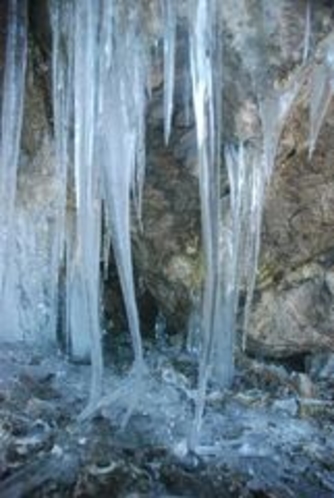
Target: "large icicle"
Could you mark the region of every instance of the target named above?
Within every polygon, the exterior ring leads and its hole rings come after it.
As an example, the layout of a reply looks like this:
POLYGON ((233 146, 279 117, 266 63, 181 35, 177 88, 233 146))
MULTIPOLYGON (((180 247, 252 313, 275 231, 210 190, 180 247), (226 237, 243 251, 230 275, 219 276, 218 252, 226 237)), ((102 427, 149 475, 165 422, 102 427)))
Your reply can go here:
POLYGON ((94 0, 84 0, 75 3, 74 66, 74 98, 75 182, 77 205, 76 228, 76 244, 72 270, 73 281, 70 305, 72 348, 86 338, 90 336, 90 345, 92 369, 92 380, 90 400, 90 407, 94 407, 100 398, 102 387, 102 372, 103 368, 101 338, 99 319, 100 245, 101 217, 101 206, 99 190, 99 170, 98 165, 95 161, 95 146, 97 115, 96 110, 98 80, 97 61, 98 47, 97 43, 98 31, 98 20, 99 4, 94 0))
MULTIPOLYGON (((202 233, 206 271, 206 275, 204 287, 202 324, 203 342, 199 371, 198 392, 196 404, 194 425, 189 443, 191 448, 195 449, 197 445, 203 414, 207 384, 212 370, 214 351, 221 325, 221 302, 219 240, 220 224, 220 166, 217 153, 220 136, 217 116, 220 116, 221 108, 217 108, 214 73, 215 69, 214 65, 220 61, 215 60, 214 25, 217 6, 215 0, 197 0, 189 2, 191 75, 192 81, 193 100, 197 137, 202 222, 202 233)), ((226 383, 230 379, 223 379, 226 383)), ((231 361, 227 355, 226 360, 231 361)))
MULTIPOLYGON (((99 75, 100 89, 98 103, 98 159, 101 166, 101 176, 106 207, 108 212, 107 219, 110 223, 112 245, 119 274, 134 352, 133 385, 129 385, 127 396, 131 391, 133 395, 129 402, 130 411, 140 393, 140 383, 144 369, 143 351, 133 277, 130 230, 131 190, 140 203, 144 163, 143 163, 145 104, 145 88, 147 77, 143 70, 147 67, 139 27, 139 6, 131 14, 131 18, 126 6, 111 2, 101 21, 101 45, 99 75)), ((119 395, 119 391, 113 393, 103 401, 107 403, 119 395)))
MULTIPOLYGON (((110 236, 119 273, 133 344, 135 360, 134 367, 135 377, 134 393, 138 394, 138 381, 144 369, 142 345, 133 279, 130 231, 131 195, 139 218, 145 170, 145 120, 148 60, 145 49, 145 40, 141 28, 141 6, 111 1, 107 3, 85 0, 79 3, 69 0, 60 6, 53 2, 55 113, 59 174, 66 181, 71 141, 72 98, 71 47, 72 42, 71 23, 75 26, 73 39, 74 61, 73 81, 74 109, 74 171, 76 202, 75 213, 68 213, 66 245, 67 293, 67 319, 70 347, 73 356, 82 359, 91 351, 93 373, 90 404, 84 415, 92 413, 98 405, 101 394, 102 368, 102 356, 99 320, 99 309, 101 218, 101 198, 106 202, 107 240, 110 236)), ((66 186, 63 193, 64 204, 66 197, 66 186)))
POLYGON ((163 10, 164 32, 164 123, 165 143, 168 144, 171 131, 173 108, 173 104, 175 72, 175 52, 176 38, 177 0, 162 0, 163 10))
POLYGON ((8 257, 13 239, 14 215, 18 165, 22 124, 27 54, 27 5, 25 0, 9 0, 8 5, 6 54, 4 74, 4 79, 2 87, 1 127, 0 144, 0 272, 0 299, 2 299, 8 264, 8 257))

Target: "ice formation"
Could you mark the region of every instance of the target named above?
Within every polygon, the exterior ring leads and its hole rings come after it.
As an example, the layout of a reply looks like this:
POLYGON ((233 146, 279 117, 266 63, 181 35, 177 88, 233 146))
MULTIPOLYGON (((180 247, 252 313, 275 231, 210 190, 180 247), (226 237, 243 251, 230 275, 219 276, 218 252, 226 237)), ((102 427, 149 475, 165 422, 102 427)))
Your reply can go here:
MULTIPOLYGON (((88 413, 120 396, 137 395, 145 368, 143 348, 135 292, 131 247, 131 214, 144 230, 141 213, 146 161, 145 145, 147 100, 150 94, 152 40, 145 27, 145 2, 109 0, 49 1, 53 39, 52 45, 54 134, 57 160, 53 173, 56 194, 52 211, 53 227, 50 254, 50 290, 48 295, 55 324, 59 288, 63 284, 65 296, 64 337, 71 356, 80 360, 91 358, 92 382, 88 413), (120 280, 134 352, 133 383, 121 385, 115 393, 103 398, 103 353, 101 327, 101 288, 103 284, 102 259, 105 274, 108 270, 110 246, 113 250, 120 280)), ((269 84, 263 80, 267 62, 261 40, 256 40, 256 49, 247 62, 257 100, 262 141, 255 143, 240 136, 236 142, 222 145, 223 107, 223 71, 222 22, 224 3, 217 0, 187 0, 185 16, 188 24, 190 62, 184 77, 184 100, 188 107, 191 92, 196 131, 202 224, 202 240, 206 274, 204 279, 200 321, 196 316, 196 329, 201 334, 199 358, 198 386, 193 425, 189 440, 191 449, 198 447, 208 385, 217 385, 220 390, 229 385, 233 377, 236 319, 241 289, 246 295, 244 327, 247 331, 256 277, 262 216, 266 190, 272 174, 281 133, 294 100, 304 80, 298 75, 285 89, 268 91, 269 84), (229 207, 223 211, 220 173, 225 164, 230 188, 229 207)), ((15 229, 21 232, 21 238, 28 240, 25 261, 32 252, 41 250, 39 238, 28 235, 34 217, 25 218, 19 209, 14 217, 24 93, 27 44, 25 1, 10 0, 5 68, 2 88, 0 170, 0 284, 3 298, 5 279, 10 279, 11 271, 5 271, 15 229)), ((164 137, 167 144, 171 133, 174 99, 178 9, 176 0, 161 0, 160 6, 162 30, 159 36, 163 39, 164 75, 164 137)), ((310 155, 314 149, 334 88, 333 40, 329 40, 325 48, 325 62, 314 66, 312 74, 310 155)), ((311 30, 310 0, 306 8, 303 61, 309 57, 311 30)), ((248 12, 244 3, 243 14, 246 19, 248 12)), ((233 9, 234 2, 227 2, 228 8, 233 9)))
POLYGON ((143 354, 133 279, 130 234, 130 201, 132 196, 135 208, 140 218, 142 192, 145 169, 145 122, 147 71, 147 60, 144 39, 138 36, 141 19, 141 6, 130 8, 118 2, 110 2, 103 11, 99 2, 87 0, 77 5, 67 1, 60 7, 56 1, 52 5, 54 32, 54 99, 56 136, 60 172, 66 184, 71 148, 71 125, 74 129, 74 186, 76 207, 73 221, 66 238, 67 254, 66 268, 67 272, 67 325, 71 354, 81 359, 90 353, 93 375, 90 407, 96 406, 101 396, 103 368, 100 321, 100 259, 101 255, 102 205, 105 213, 104 244, 103 252, 108 252, 111 240, 119 273, 134 351, 136 372, 140 373, 143 369, 143 354), (74 97, 74 110, 70 109, 72 96, 74 97), (71 29, 74 23, 75 29, 73 37, 71 29))
MULTIPOLYGON (((203 303, 202 330, 203 343, 199 368, 198 393, 195 414, 195 421, 190 443, 193 448, 197 445, 200 426, 203 414, 207 384, 213 367, 214 353, 222 327, 221 275, 220 254, 219 248, 220 240, 220 119, 221 112, 220 101, 216 87, 217 82, 214 73, 221 63, 221 54, 215 44, 214 32, 216 28, 215 22, 217 10, 217 5, 215 1, 207 0, 199 0, 195 2, 189 0, 190 60, 194 111, 196 127, 199 170, 199 178, 202 220, 202 236, 206 273, 204 286, 203 303)), ((231 351, 226 351, 223 359, 219 353, 219 360, 230 362, 231 351)), ((221 379, 223 385, 228 383, 230 372, 221 379)), ((225 350, 225 345, 219 344, 225 350)))
POLYGON ((25 88, 25 79, 27 55, 27 4, 25 0, 11 0, 8 4, 8 30, 6 44, 4 74, 2 86, 0 152, 0 297, 2 301, 5 286, 6 272, 9 263, 8 256, 12 249, 13 237, 16 187, 22 123, 25 88))
POLYGON ((305 25, 304 45, 303 56, 303 62, 306 62, 310 52, 311 38, 312 34, 311 23, 312 14, 311 10, 311 0, 307 0, 306 4, 305 25))
POLYGON ((163 0, 162 3, 163 9, 164 31, 164 120, 165 142, 167 145, 168 143, 171 131, 173 107, 174 84, 175 62, 176 27, 177 11, 176 13, 177 6, 176 2, 172 0, 163 0))
POLYGON ((135 370, 141 375, 143 368, 143 352, 135 294, 132 264, 130 230, 131 192, 135 200, 135 208, 140 212, 145 163, 145 113, 147 77, 146 72, 147 63, 144 42, 139 35, 140 18, 141 12, 139 6, 132 11, 132 24, 129 20, 130 12, 115 5, 114 23, 109 22, 114 18, 105 18, 105 22, 102 26, 102 43, 105 48, 100 67, 99 126, 98 149, 104 188, 103 193, 110 223, 112 245, 119 274, 125 304, 135 357, 135 370))

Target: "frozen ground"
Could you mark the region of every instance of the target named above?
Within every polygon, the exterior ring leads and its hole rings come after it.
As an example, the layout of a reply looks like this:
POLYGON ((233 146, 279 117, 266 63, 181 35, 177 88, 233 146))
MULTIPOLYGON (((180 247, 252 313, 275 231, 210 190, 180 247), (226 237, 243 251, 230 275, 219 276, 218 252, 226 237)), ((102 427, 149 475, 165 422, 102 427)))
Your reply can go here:
MULTIPOLYGON (((174 348, 163 352, 146 353, 150 370, 142 387, 134 389, 131 377, 125 381, 121 371, 107 367, 104 389, 111 396, 91 420, 77 421, 89 394, 90 366, 70 364, 59 354, 39 355, 24 347, 2 345, 0 355, 0 498, 31 497, 200 497, 310 497, 334 497, 334 430, 333 377, 322 375, 323 379, 251 360, 241 360, 233 389, 223 395, 213 389, 209 391, 201 444, 195 455, 186 452, 186 441, 192 421, 195 374, 193 363, 189 357, 174 348), (121 426, 129 406, 133 406, 133 413, 124 430, 121 426)), ((119 363, 124 365, 128 349, 120 347, 122 359, 119 363)))

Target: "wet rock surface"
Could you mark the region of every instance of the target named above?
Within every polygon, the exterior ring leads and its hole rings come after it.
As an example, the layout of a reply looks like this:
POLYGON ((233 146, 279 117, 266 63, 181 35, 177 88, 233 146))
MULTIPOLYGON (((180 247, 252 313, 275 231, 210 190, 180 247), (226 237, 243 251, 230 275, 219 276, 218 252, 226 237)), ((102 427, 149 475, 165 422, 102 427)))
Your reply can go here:
MULTIPOLYGON (((59 355, 40 356, 26 348, 9 347, 1 352, 0 371, 0 497, 94 497, 248 497, 332 497, 334 492, 334 402, 332 394, 333 375, 323 379, 322 371, 330 369, 331 358, 308 357, 307 368, 303 374, 278 364, 271 364, 240 358, 234 386, 227 392, 209 391, 200 445, 194 454, 187 452, 186 440, 192 419, 195 373, 193 359, 175 347, 153 353, 147 344, 150 369, 145 386, 125 430, 121 426, 128 399, 134 394, 127 390, 126 396, 105 404, 92 420, 79 423, 78 416, 85 404, 90 373, 89 367, 69 364, 59 355)), ((116 390, 120 387, 119 372, 108 368, 106 382, 116 390)))

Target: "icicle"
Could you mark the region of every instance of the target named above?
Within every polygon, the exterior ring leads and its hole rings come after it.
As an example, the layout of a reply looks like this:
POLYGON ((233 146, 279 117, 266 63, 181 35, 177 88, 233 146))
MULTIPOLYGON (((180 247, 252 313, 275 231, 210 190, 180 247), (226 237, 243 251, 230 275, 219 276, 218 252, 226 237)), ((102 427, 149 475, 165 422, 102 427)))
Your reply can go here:
POLYGON ((8 29, 6 47, 6 56, 4 74, 1 116, 0 171, 0 225, 1 229, 0 236, 0 292, 3 293, 8 264, 8 255, 11 250, 13 236, 15 203, 17 176, 23 113, 23 109, 27 55, 27 4, 25 0, 9 0, 8 5, 8 16, 7 23, 8 29))
POLYGON ((245 196, 244 215, 244 225, 243 230, 245 231, 243 243, 244 248, 243 263, 243 268, 245 284, 246 298, 244 313, 244 324, 242 348, 245 350, 252 301, 255 288, 257 272, 260 243, 262 215, 264 206, 265 194, 268 179, 266 173, 266 167, 267 163, 264 159, 264 155, 256 150, 249 150, 244 161, 248 171, 247 186, 243 194, 245 196))
MULTIPOLYGON (((135 169, 132 178, 132 186, 133 202, 140 228, 142 228, 142 200, 145 176, 146 160, 146 92, 148 77, 148 58, 145 52, 143 40, 140 40, 137 44, 133 60, 134 70, 133 95, 133 108, 129 111, 134 115, 129 119, 133 120, 133 124, 135 131, 135 169)), ((136 37, 133 32, 133 37, 136 37)))
POLYGON ((191 82, 189 74, 189 70, 185 71, 184 80, 184 93, 183 91, 184 99, 184 106, 185 122, 185 126, 188 127, 190 126, 191 118, 191 82))
POLYGON ((177 0, 162 0, 163 9, 164 31, 164 121, 165 143, 168 144, 170 138, 173 109, 174 84, 175 62, 176 27, 176 17, 177 0))
POLYGON ((90 397, 90 408, 96 405, 101 396, 103 366, 102 357, 101 334, 99 323, 99 286, 101 211, 101 207, 99 187, 99 169, 95 161, 95 147, 97 114, 96 112, 98 76, 96 57, 98 50, 97 40, 98 32, 98 18, 99 4, 94 0, 85 0, 75 3, 75 14, 74 23, 75 27, 74 40, 75 51, 74 64, 74 100, 75 184, 77 199, 76 228, 76 242, 73 272, 72 294, 70 314, 72 319, 71 340, 72 349, 76 343, 90 336, 90 343, 92 370, 92 381, 90 397))
MULTIPOLYGON (((72 2, 68 0, 60 4, 57 0, 53 0, 51 4, 51 19, 53 39, 52 61, 53 71, 53 93, 54 127, 57 160, 54 174, 57 184, 57 208, 55 228, 55 239, 53 253, 53 281, 52 286, 54 290, 54 315, 57 320, 58 293, 59 289, 58 282, 61 265, 65 263, 64 256, 65 238, 70 236, 66 229, 67 179, 71 158, 71 132, 73 128, 73 42, 72 32, 73 8, 72 2)), ((83 358, 88 355, 89 350, 86 343, 83 351, 79 345, 75 345, 73 349, 79 357, 83 358)), ((70 329, 66 327, 64 336, 67 337, 66 344, 70 352, 70 329)), ((67 282, 68 296, 70 296, 70 286, 67 282)), ((65 276, 69 282, 70 271, 65 276)), ((68 239, 67 244, 68 251, 71 245, 68 239)), ((65 320, 65 324, 69 325, 69 321, 65 320)), ((68 260, 69 268, 71 262, 68 260)), ((80 343, 81 347, 84 341, 80 343)))
POLYGON ((201 310, 202 312, 200 296, 196 293, 193 297, 192 302, 192 309, 189 318, 187 328, 187 334, 186 349, 189 354, 197 358, 199 357, 202 346, 202 324, 201 319, 202 317, 201 310))
MULTIPOLYGON (((223 314, 224 332, 228 339, 225 340, 231 356, 233 353, 233 348, 235 339, 236 317, 239 299, 239 295, 243 273, 243 250, 245 243, 244 233, 251 221, 247 218, 249 214, 249 193, 247 173, 251 171, 250 166, 245 159, 245 150, 242 142, 238 147, 226 146, 225 151, 225 161, 229 178, 230 192, 230 222, 225 228, 222 244, 224 248, 221 264, 223 268, 223 314)), ((231 359, 226 365, 217 362, 221 369, 228 368, 231 370, 226 374, 230 380, 233 373, 233 364, 231 359)))
POLYGON ((307 60, 310 52, 311 34, 311 1, 313 0, 307 0, 306 4, 305 25, 304 45, 303 56, 303 62, 304 64, 307 60))
POLYGON ((105 205, 103 211, 104 216, 103 217, 104 221, 103 226, 102 254, 103 272, 103 277, 107 282, 109 271, 110 256, 111 248, 111 229, 110 222, 108 218, 108 213, 105 205))
POLYGON ((105 200, 111 227, 111 235, 114 253, 120 279, 133 345, 135 359, 134 370, 137 384, 133 387, 134 396, 139 396, 139 385, 144 367, 143 352, 133 278, 130 231, 130 200, 131 188, 139 181, 138 188, 140 192, 144 164, 137 159, 142 152, 141 147, 144 134, 145 88, 147 78, 143 77, 142 68, 146 66, 138 35, 136 23, 131 24, 127 18, 122 19, 123 11, 117 10, 112 32, 110 19, 104 16, 101 29, 101 43, 105 48, 100 65, 99 138, 99 160, 101 164, 105 200), (122 31, 123 22, 128 27, 122 31))
MULTIPOLYGON (((131 193, 139 219, 145 170, 145 131, 146 87, 148 79, 148 59, 146 54, 144 35, 140 35, 141 8, 111 1, 106 4, 88 0, 76 4, 70 0, 60 7, 56 2, 52 3, 54 31, 54 69, 56 134, 60 176, 65 179, 69 153, 72 109, 70 104, 72 95, 71 50, 72 38, 70 26, 75 26, 73 42, 74 52, 73 88, 74 96, 74 171, 76 202, 76 213, 67 229, 66 246, 67 286, 67 323, 72 356, 84 359, 90 348, 92 365, 92 382, 90 404, 82 417, 93 412, 98 405, 101 394, 102 365, 101 334, 99 324, 99 278, 101 230, 101 199, 104 199, 106 208, 105 219, 108 223, 104 244, 108 251, 110 237, 112 242, 124 298, 134 350, 135 360, 134 370, 137 384, 144 369, 144 362, 132 270, 130 223, 131 193), (100 17, 102 4, 104 9, 100 17)), ((136 396, 140 391, 134 387, 136 396)))
POLYGON ((210 0, 198 0, 189 2, 190 30, 190 42, 191 72, 194 110, 196 126, 199 163, 199 174, 202 221, 202 232, 206 269, 206 275, 204 287, 202 328, 203 332, 203 347, 200 361, 198 394, 196 403, 194 424, 189 443, 191 450, 197 446, 204 408, 207 384, 213 364, 214 349, 221 324, 220 318, 221 304, 219 246, 220 216, 220 201, 219 190, 220 180, 218 155, 219 145, 219 122, 216 117, 222 110, 215 105, 216 94, 215 89, 214 69, 215 58, 214 27, 216 3, 210 0))
POLYGON ((242 346, 245 350, 253 296, 255 288, 260 247, 261 227, 266 191, 273 172, 280 138, 290 110, 303 82, 303 73, 292 80, 287 89, 277 92, 260 102, 260 115, 262 124, 263 144, 262 151, 248 147, 245 157, 247 172, 247 178, 244 196, 246 200, 245 211, 246 220, 244 228, 245 236, 244 240, 243 277, 245 281, 246 299, 244 314, 243 341, 242 346))

